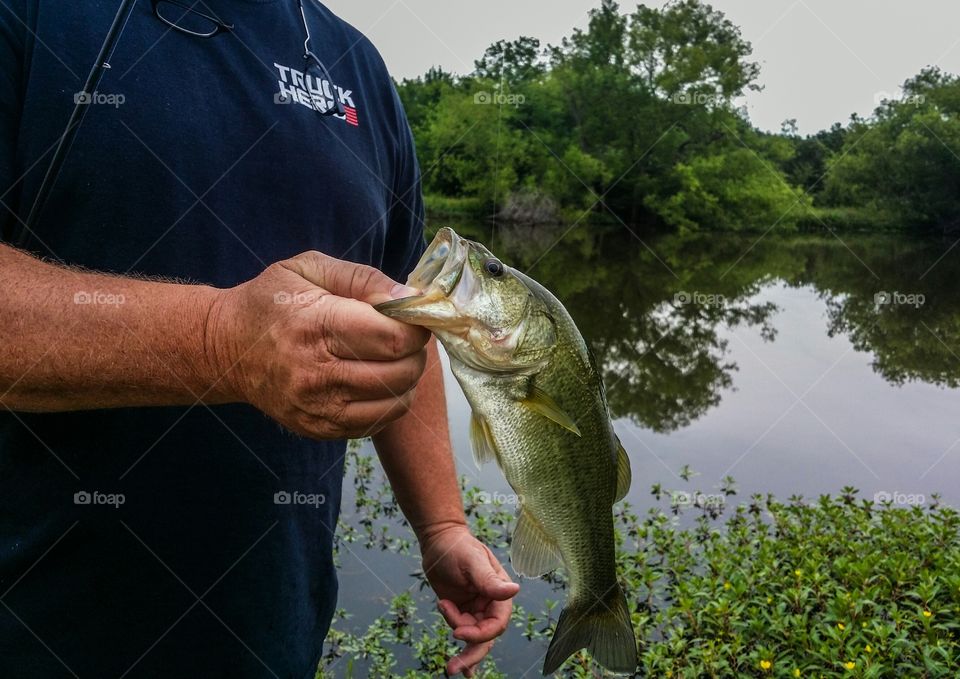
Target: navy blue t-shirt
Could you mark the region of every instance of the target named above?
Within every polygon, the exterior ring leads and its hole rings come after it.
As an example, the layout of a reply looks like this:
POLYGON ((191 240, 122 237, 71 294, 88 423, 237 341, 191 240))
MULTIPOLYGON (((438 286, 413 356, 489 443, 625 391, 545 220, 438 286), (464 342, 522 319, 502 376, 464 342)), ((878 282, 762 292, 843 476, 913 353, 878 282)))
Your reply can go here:
MULTIPOLYGON (((4 240, 47 258, 102 271, 169 277, 226 287, 251 279, 272 263, 310 249, 379 267, 394 279, 404 279, 423 249, 419 173, 409 128, 382 60, 367 39, 314 0, 305 2, 315 52, 328 68, 333 84, 304 79, 303 26, 295 0, 203 0, 194 6, 235 26, 233 31, 205 39, 174 32, 154 16, 149 0, 138 1, 66 162, 35 233, 23 233, 25 219, 52 152, 120 1, 3 0, 0 4, 0 223, 4 240), (329 96, 339 97, 347 116, 323 118, 311 106, 330 106, 329 96)), ((313 678, 336 601, 337 588, 331 548, 339 507, 345 443, 309 441, 291 434, 250 406, 194 406, 40 414, 0 414, 0 677, 252 677, 313 678)), ((130 352, 143 350, 131 336, 130 352)))

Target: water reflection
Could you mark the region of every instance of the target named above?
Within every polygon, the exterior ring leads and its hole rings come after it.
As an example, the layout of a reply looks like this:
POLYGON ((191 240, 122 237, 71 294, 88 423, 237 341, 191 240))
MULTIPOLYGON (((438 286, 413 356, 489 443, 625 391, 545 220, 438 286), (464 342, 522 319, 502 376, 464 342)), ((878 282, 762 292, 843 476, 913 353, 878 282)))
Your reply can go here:
POLYGON ((602 365, 612 412, 654 432, 670 432, 687 426, 718 405, 724 392, 735 386, 734 375, 738 368, 722 330, 739 327, 753 327, 766 342, 776 340, 776 305, 758 293, 780 282, 791 288, 812 288, 827 306, 826 331, 829 336, 845 335, 857 351, 872 353, 874 370, 893 385, 915 380, 952 388, 960 384, 960 358, 953 347, 960 347, 960 297, 951 288, 958 275, 957 261, 942 243, 895 236, 844 236, 740 237, 733 235, 683 237, 672 235, 640 240, 623 229, 575 228, 564 235, 564 227, 491 227, 485 224, 461 223, 452 226, 470 236, 484 241, 505 260, 533 275, 564 302, 602 365))

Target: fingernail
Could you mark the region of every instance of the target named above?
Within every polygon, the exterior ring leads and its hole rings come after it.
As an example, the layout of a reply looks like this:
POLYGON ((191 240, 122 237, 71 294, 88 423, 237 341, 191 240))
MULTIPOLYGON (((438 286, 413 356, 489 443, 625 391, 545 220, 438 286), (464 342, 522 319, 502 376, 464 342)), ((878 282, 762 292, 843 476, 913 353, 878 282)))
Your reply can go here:
POLYGON ((401 284, 396 284, 390 291, 391 296, 396 299, 418 295, 420 291, 418 289, 401 284))

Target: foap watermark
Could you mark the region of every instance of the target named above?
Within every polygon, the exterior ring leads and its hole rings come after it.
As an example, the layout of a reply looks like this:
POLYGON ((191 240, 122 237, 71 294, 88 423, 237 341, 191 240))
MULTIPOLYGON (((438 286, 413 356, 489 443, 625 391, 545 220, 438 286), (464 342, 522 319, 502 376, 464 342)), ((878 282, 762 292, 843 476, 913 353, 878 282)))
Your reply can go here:
POLYGON ((913 494, 896 491, 878 491, 874 496, 874 500, 877 504, 904 507, 922 506, 926 504, 926 498, 924 494, 913 494))
POLYGON ((879 291, 874 296, 874 301, 877 306, 911 306, 915 308, 921 308, 925 303, 926 299, 924 294, 920 293, 906 293, 898 291, 889 292, 887 291, 879 291))
POLYGON ((303 292, 293 292, 281 291, 274 294, 274 303, 280 305, 306 305, 313 304, 318 302, 322 303, 327 295, 315 291, 303 292))
POLYGON ((726 502, 726 497, 723 493, 710 494, 706 494, 698 492, 674 491, 671 494, 671 508, 692 507, 705 508, 724 509, 726 502))
POLYGON ((725 296, 720 294, 714 294, 695 291, 690 292, 686 291, 681 291, 674 294, 674 306, 681 306, 695 305, 700 306, 722 306, 726 305, 727 301, 725 296))
POLYGON ((79 491, 73 494, 73 501, 75 505, 110 506, 116 509, 126 503, 125 495, 121 493, 105 493, 98 491, 79 491))
POLYGON ((920 106, 926 102, 926 96, 921 94, 912 94, 898 97, 886 91, 879 91, 874 94, 874 104, 879 107, 887 103, 900 103, 909 105, 920 106))
POLYGON ((488 105, 511 106, 518 108, 526 102, 526 97, 522 94, 507 94, 495 92, 479 91, 474 96, 474 103, 477 105, 488 105))
POLYGON ((307 506, 318 508, 326 503, 326 497, 322 494, 310 494, 297 491, 279 491, 274 494, 274 505, 307 506))
POLYGON ((482 504, 517 505, 522 503, 522 496, 515 494, 511 494, 496 492, 491 493, 486 491, 481 491, 476 494, 477 503, 482 504))
POLYGON ((125 295, 118 293, 111 293, 100 291, 77 291, 74 296, 74 304, 81 305, 110 306, 118 307, 126 303, 125 295))
POLYGON ((74 103, 80 105, 104 105, 111 106, 118 108, 125 103, 125 95, 118 93, 109 93, 78 91, 73 95, 74 103))
POLYGON ((674 104, 685 105, 715 106, 724 102, 725 100, 721 94, 714 92, 704 92, 682 91, 674 94, 671 99, 674 104))

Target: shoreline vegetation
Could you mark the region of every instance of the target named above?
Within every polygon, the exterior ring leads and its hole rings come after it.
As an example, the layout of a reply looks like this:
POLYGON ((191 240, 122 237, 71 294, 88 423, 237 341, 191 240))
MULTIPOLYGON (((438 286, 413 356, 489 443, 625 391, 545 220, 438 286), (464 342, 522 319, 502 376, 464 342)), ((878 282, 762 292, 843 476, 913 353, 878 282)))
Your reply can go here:
POLYGON ((640 5, 625 15, 615 1, 603 0, 584 29, 576 29, 558 45, 543 46, 531 36, 499 41, 488 48, 469 75, 455 75, 439 68, 396 84, 416 139, 428 211, 437 215, 495 219, 503 223, 610 222, 666 231, 904 231, 948 234, 960 231, 960 79, 931 66, 903 84, 900 96, 877 93, 874 112, 868 119, 857 116, 812 135, 800 135, 796 120, 786 120, 777 134, 755 129, 741 104, 744 94, 758 90, 759 65, 751 60, 752 46, 731 19, 699 0, 678 0, 658 9, 640 5))
MULTIPOLYGON (((448 219, 479 221, 487 220, 511 226, 536 227, 567 225, 580 221, 593 225, 617 225, 616 217, 601 213, 592 214, 584 218, 582 214, 567 210, 546 213, 534 212, 499 211, 494 214, 480 198, 454 197, 433 194, 423 196, 429 221, 435 223, 448 219)), ((823 207, 809 206, 807 214, 797 219, 792 228, 779 231, 812 232, 829 232, 834 231, 880 233, 898 232, 903 233, 918 232, 890 215, 870 208, 844 207, 823 207)), ((940 231, 924 228, 917 233, 926 236, 947 235, 954 233, 952 229, 940 231)), ((744 233, 761 233, 768 229, 735 229, 744 233)), ((778 225, 771 225, 772 231, 778 225)))
MULTIPOLYGON (((738 499, 735 480, 727 476, 719 488, 705 493, 692 485, 696 474, 686 466, 677 473, 685 486, 672 490, 655 483, 650 490, 656 506, 641 514, 628 502, 614 507, 618 538, 618 568, 628 594, 641 651, 640 676, 698 679, 705 677, 956 677, 960 668, 960 516, 936 497, 886 495, 869 499, 850 486, 829 497, 777 499, 770 495, 738 499)), ((352 629, 348 612, 338 610, 317 676, 392 679, 439 676, 453 646, 442 619, 423 595, 423 573, 415 570, 422 586, 401 592, 386 603, 384 613, 364 629, 352 629)), ((348 456, 347 481, 355 490, 354 521, 340 523, 336 544, 341 555, 361 547, 391 553, 400 566, 416 570, 416 544, 373 457, 358 453, 355 446, 348 456)), ((463 478, 465 506, 473 531, 502 557, 507 553, 516 509, 503 497, 468 486, 463 478)), ((547 577, 554 595, 538 611, 515 607, 509 636, 522 635, 531 645, 531 677, 556 624, 565 578, 561 570, 547 577)), ((608 676, 581 651, 562 667, 557 676, 581 679, 608 676)), ((504 679, 515 676, 497 669, 496 650, 475 675, 484 679, 504 679)))

